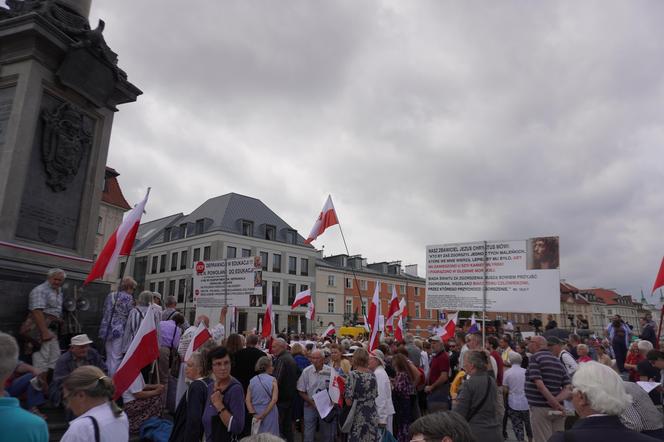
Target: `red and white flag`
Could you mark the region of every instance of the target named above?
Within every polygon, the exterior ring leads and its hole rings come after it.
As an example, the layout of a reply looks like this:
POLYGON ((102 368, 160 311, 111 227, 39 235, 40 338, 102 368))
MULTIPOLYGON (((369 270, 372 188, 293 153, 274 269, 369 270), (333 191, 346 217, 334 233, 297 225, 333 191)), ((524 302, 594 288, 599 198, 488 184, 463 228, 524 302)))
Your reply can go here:
POLYGON ((403 297, 399 304, 399 308, 397 324, 395 330, 395 337, 397 341, 404 342, 404 325, 403 320, 405 316, 406 318, 408 313, 407 308, 405 300, 404 301, 403 297))
POLYGON ((194 330, 192 338, 187 348, 184 359, 185 362, 189 360, 190 356, 199 348, 212 337, 211 333, 203 321, 201 321, 198 326, 196 330, 194 330))
POLYGON ((345 382, 343 378, 337 372, 333 367, 330 371, 330 378, 328 391, 331 401, 335 404, 342 406, 344 396, 345 386, 345 382))
POLYGON ((653 287, 651 294, 655 292, 656 289, 664 286, 664 258, 663 258, 661 263, 660 268, 653 287))
POLYGON ((380 305, 379 293, 380 291, 380 282, 376 281, 375 289, 371 303, 369 307, 368 318, 370 333, 369 346, 368 350, 371 351, 375 350, 379 344, 379 327, 380 305))
POLYGON ((458 315, 458 311, 456 314, 450 315, 448 321, 442 329, 440 336, 443 341, 449 340, 454 337, 458 315))
POLYGON ((323 208, 318 217, 308 237, 305 241, 305 244, 309 244, 319 236, 328 228, 339 223, 331 198, 331 196, 328 196, 323 208))
POLYGON ((315 309, 313 301, 308 304, 307 310, 305 314, 305 317, 309 320, 313 320, 315 316, 315 309))
POLYGON ((142 369, 154 361, 159 358, 159 349, 157 333, 155 321, 154 304, 151 304, 148 309, 125 355, 116 372, 113 376, 113 382, 115 386, 115 393, 113 399, 119 398, 141 373, 142 369))
POLYGON ((262 327, 262 331, 261 335, 266 338, 272 336, 273 332, 272 307, 272 289, 271 284, 268 284, 267 301, 267 305, 263 320, 262 327))
POLYGON ((307 304, 312 302, 311 291, 312 290, 308 289, 303 291, 296 294, 294 301, 291 307, 291 309, 293 309, 301 305, 307 304))
POLYGON ((126 214, 122 223, 110 237, 96 260, 90 273, 82 284, 85 285, 108 274, 112 274, 116 267, 119 256, 126 256, 130 255, 143 212, 148 199, 150 190, 149 188, 145 198, 126 214))
POLYGON ((336 333, 335 326, 334 324, 330 324, 323 334, 324 337, 333 335, 336 333))
POLYGON ((398 314, 400 308, 399 303, 397 292, 396 285, 393 285, 392 290, 392 296, 389 304, 388 311, 385 321, 387 330, 391 332, 393 321, 398 314))

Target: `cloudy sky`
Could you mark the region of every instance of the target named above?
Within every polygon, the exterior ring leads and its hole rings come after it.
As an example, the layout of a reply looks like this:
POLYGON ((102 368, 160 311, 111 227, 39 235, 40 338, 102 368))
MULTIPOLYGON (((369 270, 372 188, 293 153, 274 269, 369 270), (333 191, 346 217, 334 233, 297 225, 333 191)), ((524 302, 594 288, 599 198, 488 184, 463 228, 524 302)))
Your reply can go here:
MULTIPOLYGON (((306 237, 328 193, 332 195, 352 253, 361 253, 371 261, 400 260, 405 264, 417 263, 424 277, 425 245, 482 240, 518 239, 542 235, 561 236, 561 277, 580 287, 605 287, 636 295, 650 290, 664 251, 664 200, 662 196, 664 121, 664 2, 554 1, 547 2, 509 1, 251 1, 94 0, 90 19, 93 27, 99 17, 106 21, 105 39, 119 55, 121 67, 144 93, 136 103, 122 106, 115 119, 108 164, 118 170, 127 199, 134 204, 149 186, 153 187, 147 218, 153 219, 177 212, 188 213, 208 198, 232 191, 259 198, 306 237)), ((314 244, 327 254, 344 251, 338 229, 332 229, 314 244)))

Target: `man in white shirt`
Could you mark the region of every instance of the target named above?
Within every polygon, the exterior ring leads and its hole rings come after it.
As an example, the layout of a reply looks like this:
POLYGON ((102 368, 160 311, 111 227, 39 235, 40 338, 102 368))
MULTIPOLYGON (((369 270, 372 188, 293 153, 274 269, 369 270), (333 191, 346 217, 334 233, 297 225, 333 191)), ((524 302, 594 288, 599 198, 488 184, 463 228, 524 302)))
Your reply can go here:
POLYGON ((304 402, 304 442, 314 442, 317 423, 320 428, 320 436, 319 441, 324 442, 334 442, 336 435, 336 428, 337 424, 336 419, 331 422, 325 422, 318 412, 313 397, 317 393, 327 389, 330 377, 331 367, 324 364, 324 357, 321 350, 316 349, 311 352, 310 360, 313 363, 304 369, 297 382, 297 389, 304 402))
POLYGON ((394 407, 392 402, 391 385, 389 378, 384 368, 384 353, 380 350, 375 350, 370 353, 369 367, 374 373, 377 382, 378 396, 376 399, 376 407, 378 416, 379 426, 382 431, 386 430, 392 433, 393 423, 393 416, 395 413, 394 407))
POLYGON ((522 358, 520 354, 512 351, 509 355, 510 368, 506 370, 503 376, 503 390, 507 396, 507 414, 512 423, 513 429, 518 441, 524 441, 524 428, 528 439, 532 441, 533 436, 529 416, 529 407, 527 399, 525 395, 525 382, 526 370, 521 367, 522 358))

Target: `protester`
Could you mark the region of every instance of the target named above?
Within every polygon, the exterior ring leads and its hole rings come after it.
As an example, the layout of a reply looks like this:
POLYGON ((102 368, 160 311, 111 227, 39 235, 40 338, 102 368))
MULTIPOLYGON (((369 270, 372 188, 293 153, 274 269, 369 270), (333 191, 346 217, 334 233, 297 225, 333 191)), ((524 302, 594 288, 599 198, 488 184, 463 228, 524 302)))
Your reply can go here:
POLYGON ((655 406, 645 390, 635 383, 631 382, 624 382, 625 391, 632 397, 632 402, 628 404, 620 416, 621 423, 630 429, 642 433, 660 440, 664 440, 664 423, 662 417, 662 412, 655 406))
POLYGON ((451 411, 443 411, 424 416, 415 421, 410 427, 411 442, 421 442, 434 441, 449 442, 481 442, 474 437, 469 426, 462 416, 455 412, 451 411))
MULTIPOLYGON (((141 322, 148 311, 153 299, 153 293, 149 291, 142 291, 138 297, 136 304, 138 304, 129 313, 125 329, 122 340, 121 347, 122 354, 126 353, 134 337, 140 326, 141 322)), ((155 317, 155 326, 161 322, 161 311, 157 309, 153 309, 152 311, 155 317)), ((159 327, 157 327, 158 339, 160 332, 159 327)))
POLYGON ((7 380, 14 370, 17 364, 19 352, 18 345, 14 337, 0 332, 0 421, 3 425, 4 434, 8 438, 0 437, 0 440, 23 442, 47 442, 49 438, 47 423, 41 417, 22 409, 19 405, 19 399, 12 397, 8 397, 4 389, 7 380))
POLYGON ((548 350, 546 338, 539 336, 535 336, 530 340, 529 349, 532 353, 526 373, 525 391, 530 410, 530 420, 535 442, 546 441, 555 432, 564 430, 565 420, 564 409, 562 402, 570 397, 570 379, 564 366, 561 361, 548 350))
POLYGON ((90 347, 91 341, 85 333, 71 338, 69 350, 61 355, 57 361, 53 375, 53 380, 49 388, 49 399, 55 405, 60 405, 62 395, 61 386, 65 379, 77 368, 82 366, 91 365, 97 367, 105 373, 106 367, 100 355, 94 348, 90 347))
POLYGON ((351 366, 350 362, 346 359, 342 359, 343 352, 342 347, 337 344, 332 344, 330 347, 331 362, 332 368, 336 370, 339 375, 348 375, 351 370, 351 366))
POLYGON ((603 345, 599 344, 594 348, 596 349, 597 361, 609 367, 613 367, 613 361, 608 355, 603 345))
POLYGON ((99 329, 99 336, 104 342, 104 347, 106 354, 106 365, 108 370, 108 374, 112 377, 120 364, 122 359, 122 340, 130 311, 133 309, 133 294, 137 286, 136 281, 131 277, 124 277, 121 282, 118 290, 108 294, 104 303, 103 314, 99 329))
POLYGON ((297 371, 297 366, 292 356, 287 350, 288 346, 287 342, 282 338, 275 338, 272 343, 272 353, 275 357, 274 364, 274 375, 277 380, 279 393, 279 399, 277 405, 279 416, 279 425, 281 436, 288 442, 293 442, 292 417, 292 406, 293 400, 297 394, 297 387, 296 386, 298 378, 297 371))
POLYGON ((346 406, 351 407, 356 402, 355 414, 352 418, 352 425, 348 434, 348 441, 373 441, 377 439, 378 433, 378 418, 375 403, 378 394, 376 378, 374 374, 368 369, 369 357, 368 352, 363 348, 358 348, 353 352, 352 361, 353 370, 350 375, 348 381, 344 394, 346 406))
POLYGON ((48 271, 46 281, 36 287, 30 292, 28 305, 29 315, 21 326, 20 334, 29 338, 39 344, 39 349, 32 354, 32 365, 39 371, 53 370, 60 355, 59 333, 62 323, 62 305, 63 301, 62 286, 66 278, 66 273, 61 269, 55 268, 48 271))
POLYGON ((502 415, 498 416, 496 411, 497 399, 497 387, 493 378, 486 372, 489 364, 489 356, 483 351, 469 351, 464 358, 464 370, 469 376, 462 386, 457 397, 453 410, 465 418, 469 425, 474 436, 478 441, 489 442, 502 442, 501 425, 502 415))
POLYGON ((106 442, 118 442, 129 441, 129 425, 127 416, 115 403, 112 399, 115 389, 112 379, 96 366, 82 366, 74 370, 63 383, 63 397, 67 407, 78 417, 71 421, 68 429, 62 438, 61 442, 95 441, 106 442))
POLYGON ((655 441, 655 439, 628 429, 621 423, 619 417, 632 399, 625 391, 623 382, 618 374, 612 369, 594 361, 590 361, 580 365, 572 380, 573 389, 572 398, 575 408, 581 418, 573 428, 563 433, 555 433, 548 441, 553 442, 561 442, 571 440, 581 440, 585 442, 604 442, 608 440, 639 442, 655 441))
POLYGON ((481 350, 482 343, 481 342, 481 335, 472 333, 465 336, 465 340, 466 338, 466 343, 461 350, 459 360, 459 368, 462 369, 465 365, 464 358, 465 354, 469 351, 476 351, 481 350))
POLYGON ((162 400, 170 412, 174 412, 176 407, 175 396, 175 387, 177 380, 173 374, 177 375, 177 373, 180 363, 179 355, 177 351, 181 334, 181 326, 184 322, 184 318, 182 314, 176 312, 171 315, 171 319, 163 320, 159 323, 159 327, 160 331, 158 368, 159 372, 159 381, 164 386, 164 390, 162 400), (169 395, 169 389, 172 393, 169 395))
POLYGON ((185 365, 184 375, 190 383, 186 393, 181 399, 176 408, 172 431, 168 442, 200 442, 204 432, 202 421, 203 414, 208 397, 208 387, 213 381, 208 377, 209 373, 203 353, 198 351, 192 353, 185 365))
POLYGON ((161 416, 163 406, 162 395, 164 390, 164 386, 160 384, 146 384, 142 375, 138 375, 134 381, 122 396, 125 411, 129 421, 129 431, 132 435, 138 433, 142 424, 150 418, 154 416, 161 416))
POLYGON ((427 406, 429 411, 432 412, 449 409, 449 378, 450 364, 448 355, 440 336, 434 335, 430 339, 434 354, 431 360, 431 365, 429 373, 429 380, 428 385, 423 389, 427 396, 427 406))
POLYGON ((629 372, 629 380, 632 382, 636 382, 640 380, 639 375, 637 370, 637 366, 641 361, 645 359, 645 355, 652 348, 652 344, 648 341, 635 341, 630 344, 629 352, 628 352, 624 366, 629 372), (643 347, 643 351, 640 347, 641 342, 644 342, 643 347))
POLYGON ((638 339, 649 341, 654 347, 657 343, 657 333, 654 321, 647 316, 643 316, 645 317, 640 318, 641 332, 638 339))
POLYGON ((585 344, 579 344, 577 347, 577 352, 578 356, 577 361, 578 363, 582 363, 591 361, 593 359, 588 355, 589 353, 589 347, 585 344))
POLYGON ((393 433, 393 417, 395 413, 392 397, 392 385, 385 369, 385 357, 383 352, 377 349, 370 353, 369 367, 373 372, 376 377, 378 396, 376 400, 376 406, 378 417, 378 423, 381 430, 387 431, 393 433))
POLYGON ((395 412, 395 436, 399 442, 409 441, 409 426, 415 419, 412 406, 411 397, 415 392, 415 383, 411 369, 409 367, 408 361, 405 356, 401 354, 396 354, 392 360, 392 364, 396 372, 396 376, 394 380, 394 386, 393 397, 395 412))
MULTIPOLYGON (((650 350, 646 355, 646 359, 640 362, 637 366, 637 370, 641 381, 650 382, 661 382, 661 370, 664 369, 664 353, 658 350, 650 350)), ((651 399, 656 406, 662 405, 662 395, 660 389, 657 388, 650 391, 649 395, 651 399)), ((644 343, 651 344, 647 341, 640 341, 644 343)), ((645 347, 647 345, 641 344, 645 347)))
MULTIPOLYGON (((506 414, 511 422, 513 430, 518 441, 524 441, 524 430, 530 442, 534 439, 530 423, 529 407, 527 399, 525 395, 525 382, 526 370, 521 367, 522 357, 516 352, 511 352, 509 356, 509 367, 505 372, 503 380, 504 392, 507 398, 506 414)), ((505 434, 505 429, 502 433, 505 434)))
POLYGON ((245 400, 241 383, 231 376, 231 359, 225 347, 215 347, 208 355, 208 364, 212 369, 214 377, 214 382, 209 384, 207 393, 209 398, 203 413, 203 424, 205 436, 207 442, 222 440, 228 440, 241 434, 244 428, 245 420, 245 400))
POLYGON ((249 385, 246 396, 246 406, 249 413, 255 420, 259 422, 259 433, 269 433, 279 437, 279 422, 278 411, 276 406, 278 399, 278 387, 276 379, 272 376, 273 370, 272 360, 268 356, 263 356, 257 362, 255 368, 257 375, 252 378, 249 385))
POLYGON ((619 315, 615 315, 614 319, 607 329, 612 348, 615 356, 617 369, 620 372, 624 371, 624 363, 626 358, 627 350, 629 346, 629 338, 631 331, 629 327, 624 323, 619 315))
POLYGON ((421 368, 421 349, 416 346, 414 342, 414 338, 412 334, 407 334, 404 340, 406 349, 408 353, 408 358, 416 367, 421 368))
POLYGON ((313 399, 315 394, 327 389, 326 380, 329 382, 331 367, 324 365, 324 357, 321 350, 316 349, 311 352, 310 359, 312 364, 304 369, 297 382, 297 391, 304 401, 304 442, 314 442, 316 427, 320 428, 320 437, 323 442, 333 442, 336 436, 337 423, 335 419, 330 422, 323 420, 319 414, 313 399))

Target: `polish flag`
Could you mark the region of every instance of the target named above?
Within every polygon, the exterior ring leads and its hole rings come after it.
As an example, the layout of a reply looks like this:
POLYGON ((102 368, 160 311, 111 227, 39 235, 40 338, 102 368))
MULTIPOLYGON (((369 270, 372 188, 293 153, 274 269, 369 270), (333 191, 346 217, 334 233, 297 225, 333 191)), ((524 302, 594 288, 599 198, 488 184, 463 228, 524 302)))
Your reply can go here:
POLYGON ((92 270, 83 283, 85 285, 97 279, 102 278, 106 275, 113 273, 116 267, 119 256, 126 256, 130 255, 140 223, 141 218, 150 192, 149 188, 144 199, 125 215, 124 220, 108 240, 93 266, 92 270))
POLYGON ((444 326, 440 335, 442 340, 445 341, 450 339, 454 337, 458 315, 458 312, 449 316, 449 319, 445 326, 444 326))
POLYGON ((331 198, 331 196, 328 196, 323 208, 318 217, 307 239, 305 240, 305 244, 309 244, 319 236, 328 228, 339 223, 331 198))
POLYGON ((342 406, 343 402, 345 386, 345 382, 342 376, 339 375, 335 369, 330 369, 330 379, 329 384, 328 393, 332 402, 337 405, 342 406))
POLYGON ((363 314, 364 323, 363 326, 367 333, 370 333, 369 323, 367 318, 366 315, 363 314))
POLYGON ((313 302, 310 302, 308 305, 307 310, 305 314, 305 317, 310 320, 313 320, 315 316, 315 308, 313 302))
POLYGON ((292 310, 298 306, 313 302, 312 301, 311 293, 310 289, 308 289, 296 294, 295 299, 291 307, 292 310))
POLYGON ((660 268, 653 287, 651 294, 655 292, 656 289, 664 286, 664 258, 663 258, 661 263, 660 268))
POLYGON ((264 316, 262 326, 262 337, 266 338, 272 336, 273 325, 272 316, 272 289, 271 284, 268 284, 267 303, 267 307, 264 316))
POLYGON ((400 342, 404 342, 404 327, 403 320, 407 315, 407 308, 404 300, 402 299, 400 303, 400 314, 397 321, 397 325, 395 329, 395 338, 400 342))
POLYGON ((398 314, 400 307, 398 298, 397 293, 396 285, 393 285, 392 292, 392 296, 389 304, 387 316, 385 321, 387 325, 388 331, 391 331, 392 325, 394 319, 398 314))
POLYGON ((376 280, 376 283, 373 298, 371 304, 369 308, 368 319, 370 330, 371 330, 370 335, 369 346, 368 350, 371 351, 375 350, 379 344, 379 327, 380 305, 379 293, 380 291, 380 282, 376 280))
POLYGON ((323 334, 324 337, 333 335, 336 333, 335 326, 334 324, 330 324, 323 334))
POLYGON ((115 388, 114 400, 119 398, 135 380, 141 374, 141 370, 159 357, 159 348, 155 321, 154 304, 151 304, 140 325, 123 359, 113 377, 113 381, 115 388))
POLYGON ((187 348, 184 359, 185 362, 189 360, 190 356, 199 348, 212 337, 212 336, 207 327, 203 321, 201 321, 196 330, 194 330, 192 338, 187 348))

